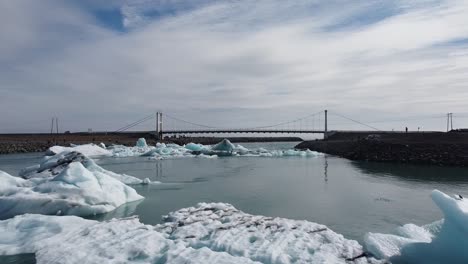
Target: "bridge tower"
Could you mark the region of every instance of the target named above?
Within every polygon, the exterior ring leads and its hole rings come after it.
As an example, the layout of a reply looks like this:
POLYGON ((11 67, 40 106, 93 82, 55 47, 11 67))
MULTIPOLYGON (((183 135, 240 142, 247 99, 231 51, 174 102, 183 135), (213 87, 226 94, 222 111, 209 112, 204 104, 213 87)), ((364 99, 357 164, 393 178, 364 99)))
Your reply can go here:
POLYGON ((325 124, 324 129, 324 139, 327 139, 328 137, 328 110, 326 110, 324 111, 324 115, 325 119, 324 117, 325 124))
POLYGON ((156 112, 156 125, 155 129, 156 139, 158 140, 162 140, 163 138, 163 132, 162 134, 163 128, 163 123, 162 112, 156 112))
POLYGON ((161 111, 159 114, 159 121, 158 126, 159 124, 158 135, 158 139, 161 140, 163 139, 163 114, 161 111))

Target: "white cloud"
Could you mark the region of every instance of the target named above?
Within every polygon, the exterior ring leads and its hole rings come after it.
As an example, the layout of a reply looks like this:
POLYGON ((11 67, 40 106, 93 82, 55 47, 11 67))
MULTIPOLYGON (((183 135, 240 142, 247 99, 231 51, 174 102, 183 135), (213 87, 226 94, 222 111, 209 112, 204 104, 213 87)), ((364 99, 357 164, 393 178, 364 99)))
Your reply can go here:
MULTIPOLYGON (((181 1, 153 1, 145 0, 122 6, 129 32, 121 33, 99 27, 95 19, 80 8, 64 5, 57 1, 46 1, 40 6, 33 1, 11 1, 1 10, 0 32, 8 34, 8 40, 0 44, 0 110, 9 117, 0 117, 2 131, 46 129, 48 125, 36 124, 31 120, 46 120, 53 115, 60 115, 69 129, 112 129, 159 109, 177 116, 203 123, 250 126, 284 121, 318 111, 326 107, 365 121, 449 112, 463 112, 467 96, 468 44, 449 45, 445 43, 468 38, 468 3, 464 1, 421 1, 409 6, 401 2, 393 15, 384 15, 377 21, 357 23, 352 21, 366 18, 371 12, 382 12, 382 1, 337 2, 299 1, 198 1, 187 8, 181 1), (163 13, 170 9, 169 15, 152 18, 151 13, 163 13)), ((443 122, 430 119, 425 127, 443 129, 443 122)), ((396 124, 378 124, 383 128, 390 128, 396 124)))

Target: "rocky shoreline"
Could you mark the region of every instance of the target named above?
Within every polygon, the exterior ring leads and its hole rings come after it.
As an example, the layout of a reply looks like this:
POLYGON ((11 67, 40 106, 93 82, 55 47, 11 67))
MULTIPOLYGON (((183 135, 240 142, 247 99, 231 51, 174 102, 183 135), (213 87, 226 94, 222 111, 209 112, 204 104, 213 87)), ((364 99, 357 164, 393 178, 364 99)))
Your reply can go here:
POLYGON ((304 141, 295 147, 299 149, 308 149, 338 156, 352 160, 405 163, 418 164, 426 164, 444 166, 457 166, 468 167, 468 134, 464 133, 455 133, 451 132, 447 133, 433 132, 435 133, 413 133, 407 134, 403 133, 393 134, 365 134, 333 135, 326 140, 304 141))

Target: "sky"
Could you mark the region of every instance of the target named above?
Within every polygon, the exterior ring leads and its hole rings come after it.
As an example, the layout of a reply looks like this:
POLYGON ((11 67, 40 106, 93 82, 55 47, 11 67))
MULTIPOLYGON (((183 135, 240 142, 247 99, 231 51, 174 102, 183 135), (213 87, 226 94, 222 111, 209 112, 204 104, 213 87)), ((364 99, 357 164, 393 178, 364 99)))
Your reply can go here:
MULTIPOLYGON (((414 0, 410 1, 352 0, 287 0, 77 0, 16 0, 0 2, 0 133, 50 132, 51 117, 59 117, 60 130, 79 131, 112 131, 157 111, 182 119, 215 127, 244 127, 263 126, 287 121, 327 109, 381 129, 403 129, 444 130, 446 125, 445 113, 454 112, 454 127, 468 127, 468 0, 414 0)), ((329 115, 331 129, 368 129, 335 115, 329 115)), ((134 129, 153 129, 154 123, 148 122, 134 129)))

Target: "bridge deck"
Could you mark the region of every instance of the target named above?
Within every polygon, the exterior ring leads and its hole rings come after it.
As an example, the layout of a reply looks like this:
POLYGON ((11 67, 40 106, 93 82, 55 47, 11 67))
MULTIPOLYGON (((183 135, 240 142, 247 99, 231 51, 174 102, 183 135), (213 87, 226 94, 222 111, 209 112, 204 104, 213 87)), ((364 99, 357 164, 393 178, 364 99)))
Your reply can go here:
POLYGON ((323 134, 326 132, 323 130, 255 130, 247 129, 243 130, 241 129, 237 130, 229 129, 224 129, 222 130, 164 130, 163 129, 162 134, 207 134, 214 133, 212 134, 219 133, 273 133, 286 133, 303 134, 307 133, 308 134, 315 133, 319 134, 323 134))

